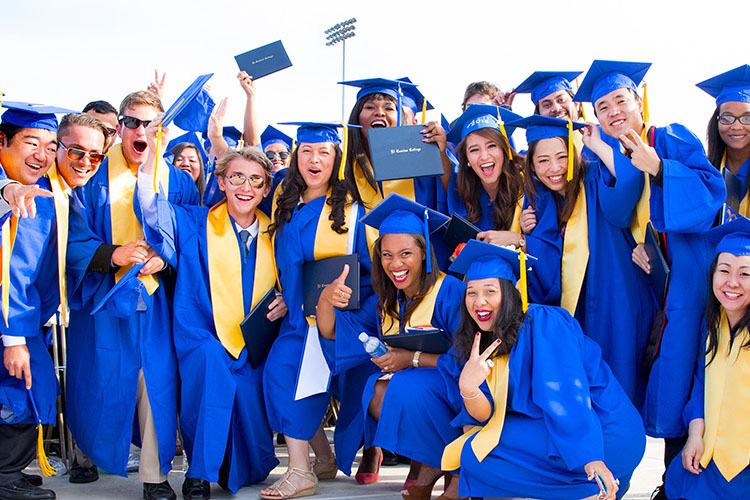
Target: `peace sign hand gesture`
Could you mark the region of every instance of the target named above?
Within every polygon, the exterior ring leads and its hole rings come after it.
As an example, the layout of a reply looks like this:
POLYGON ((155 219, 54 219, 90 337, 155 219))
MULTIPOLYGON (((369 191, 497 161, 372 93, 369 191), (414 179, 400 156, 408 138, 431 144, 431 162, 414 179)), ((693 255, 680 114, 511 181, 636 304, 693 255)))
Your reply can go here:
POLYGON ((619 139, 626 149, 630 151, 632 164, 638 169, 655 177, 659 172, 661 160, 653 147, 644 142, 638 133, 631 129, 625 134, 620 135, 619 139))
POLYGON ((476 395, 480 385, 487 379, 494 364, 489 358, 502 342, 499 338, 493 342, 480 354, 479 349, 481 336, 480 332, 477 332, 472 346, 471 353, 460 375, 459 382, 459 386, 461 393, 464 397, 471 398, 476 395))

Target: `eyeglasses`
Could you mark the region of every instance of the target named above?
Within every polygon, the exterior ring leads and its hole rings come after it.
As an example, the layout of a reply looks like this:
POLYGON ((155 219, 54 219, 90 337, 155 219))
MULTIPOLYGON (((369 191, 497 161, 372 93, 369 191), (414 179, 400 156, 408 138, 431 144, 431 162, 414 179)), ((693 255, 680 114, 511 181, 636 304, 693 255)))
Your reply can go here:
POLYGON ((256 175, 246 176, 243 174, 235 173, 225 177, 231 185, 237 187, 241 186, 245 183, 246 179, 252 188, 260 188, 264 186, 265 182, 264 177, 256 175))
POLYGON ((722 125, 731 125, 735 123, 735 121, 739 120, 740 124, 745 125, 750 125, 750 114, 744 114, 740 116, 736 116, 729 114, 722 114, 717 117, 718 121, 722 125))
POLYGON ((118 120, 120 124, 124 125, 127 129, 136 129, 142 125, 146 128, 150 124, 152 120, 141 120, 137 118, 129 116, 120 116, 118 120))
POLYGON ((290 156, 290 153, 286 151, 280 152, 266 151, 268 152, 265 152, 266 157, 270 160, 274 160, 274 158, 278 155, 281 160, 284 161, 290 156))
POLYGON ((101 164, 105 157, 105 155, 101 153, 86 151, 82 149, 75 147, 69 147, 65 146, 62 142, 58 142, 59 146, 63 148, 66 152, 67 159, 78 161, 82 159, 87 156, 91 164, 95 166, 101 164))
POLYGON ((115 135, 117 132, 118 131, 114 128, 105 127, 107 137, 111 137, 115 135))

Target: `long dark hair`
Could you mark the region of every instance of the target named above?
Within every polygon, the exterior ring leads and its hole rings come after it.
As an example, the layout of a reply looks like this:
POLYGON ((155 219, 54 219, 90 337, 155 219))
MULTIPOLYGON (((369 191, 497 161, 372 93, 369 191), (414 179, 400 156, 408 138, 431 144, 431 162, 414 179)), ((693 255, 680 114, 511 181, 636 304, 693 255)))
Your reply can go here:
MULTIPOLYGON (((347 154, 345 172, 345 177, 351 184, 351 190, 352 198, 361 205, 365 205, 355 181, 354 170, 354 162, 358 164, 364 175, 366 180, 375 191, 380 191, 373 174, 372 166, 370 160, 370 155, 369 144, 366 137, 366 132, 360 128, 349 128, 348 135, 347 154)), ((386 100, 396 104, 396 99, 389 95, 382 93, 373 93, 362 97, 354 104, 347 124, 360 125, 359 116, 365 105, 374 100, 386 100)), ((402 105, 402 123, 405 119, 404 108, 402 105)))
POLYGON ((182 142, 173 147, 170 152, 174 155, 174 161, 176 161, 177 157, 181 154, 184 149, 192 149, 195 151, 199 164, 199 174, 197 179, 195 182, 199 195, 199 199, 203 199, 203 194, 206 188, 206 180, 203 159, 197 147, 192 142, 182 142))
MULTIPOLYGON (((281 191, 277 201, 277 206, 274 213, 273 221, 268 230, 270 235, 281 229, 285 223, 289 222, 296 207, 307 186, 299 170, 298 163, 298 147, 291 154, 290 164, 286 171, 283 182, 279 187, 281 191)), ((345 225, 345 211, 349 190, 347 181, 340 181, 337 174, 342 154, 341 150, 338 145, 334 145, 335 151, 335 156, 329 184, 331 188, 331 194, 325 202, 332 208, 330 218, 332 222, 331 228, 339 234, 345 233, 348 229, 345 225)))
MULTIPOLYGON (((399 304, 397 299, 399 290, 395 286, 383 268, 380 256, 383 236, 381 236, 374 242, 371 274, 373 291, 379 296, 377 307, 378 314, 382 317, 388 316, 392 321, 399 322, 400 318, 399 304)), ((420 287, 418 292, 409 303, 405 310, 403 319, 405 325, 414 311, 437 281, 440 273, 434 253, 430 247, 430 254, 428 258, 432 259, 432 273, 427 273, 424 261, 419 276, 420 287)), ((410 234, 415 240, 422 253, 426 255, 425 237, 420 234, 410 234)))
MULTIPOLYGON (((573 175, 573 179, 568 182, 564 190, 564 195, 561 200, 560 194, 552 193, 558 205, 558 226, 562 227, 569 219, 575 206, 575 203, 579 194, 581 181, 584 178, 586 165, 573 145, 573 151, 568 150, 568 154, 574 154, 573 175)), ((536 210, 535 196, 538 195, 535 184, 536 173, 533 160, 539 141, 534 141, 530 143, 526 158, 526 164, 524 181, 526 192, 529 196, 529 201, 532 207, 536 210)), ((568 145, 567 137, 557 137, 565 144, 566 150, 568 145)))
MULTIPOLYGON (((502 149, 504 158, 497 190, 494 201, 493 220, 495 224, 495 229, 508 230, 512 224, 516 205, 523 196, 523 180, 521 172, 523 163, 522 158, 513 150, 513 161, 509 160, 510 146, 498 129, 492 128, 484 128, 473 132, 492 141, 502 149)), ((459 154, 459 168, 456 180, 458 193, 467 211, 467 221, 476 222, 482 218, 482 210, 479 194, 483 188, 480 178, 469 165, 466 149, 466 137, 457 147, 459 154)))
MULTIPOLYGON (((713 361, 718 352, 718 342, 721 314, 721 306, 713 291, 713 278, 718 262, 718 254, 713 260, 710 267, 708 286, 708 295, 706 311, 706 321, 708 336, 708 341, 706 351, 706 356, 708 360, 708 364, 713 361)), ((729 350, 728 355, 731 350, 737 334, 750 326, 750 308, 747 308, 740 320, 734 325, 730 327, 730 335, 729 350)), ((742 346, 743 349, 750 349, 750 334, 742 346)))
POLYGON ((723 156, 726 150, 726 145, 719 133, 718 124, 718 119, 720 112, 720 104, 715 109, 708 123, 706 135, 707 141, 707 157, 711 164, 718 169, 720 169, 723 156))
POLYGON ((461 309, 461 321, 453 339, 454 350, 457 358, 462 362, 466 362, 470 355, 476 333, 481 332, 480 345, 480 353, 489 347, 491 343, 498 339, 502 341, 495 352, 498 355, 508 354, 516 343, 518 336, 518 331, 524 321, 525 315, 522 309, 521 295, 512 283, 506 279, 499 279, 501 298, 501 303, 491 331, 482 331, 469 313, 464 299, 461 309))

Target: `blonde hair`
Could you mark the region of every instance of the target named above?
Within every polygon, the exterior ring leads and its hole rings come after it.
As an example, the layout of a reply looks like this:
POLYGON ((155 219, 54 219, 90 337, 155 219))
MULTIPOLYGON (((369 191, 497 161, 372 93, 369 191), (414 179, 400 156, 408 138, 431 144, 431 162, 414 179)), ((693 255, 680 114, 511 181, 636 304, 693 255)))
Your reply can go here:
POLYGON ((139 105, 146 105, 154 108, 161 112, 165 112, 160 98, 155 94, 149 91, 136 91, 127 95, 120 104, 119 113, 121 116, 127 110, 139 105))

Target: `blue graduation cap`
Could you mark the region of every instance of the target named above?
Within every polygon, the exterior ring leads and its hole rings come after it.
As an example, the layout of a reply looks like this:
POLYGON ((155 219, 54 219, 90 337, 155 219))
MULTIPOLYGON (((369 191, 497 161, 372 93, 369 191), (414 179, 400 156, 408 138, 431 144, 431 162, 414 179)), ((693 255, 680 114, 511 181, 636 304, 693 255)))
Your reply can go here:
POLYGON ((555 92, 562 90, 573 92, 571 82, 583 72, 536 71, 513 90, 513 92, 522 93, 530 93, 532 102, 536 105, 543 98, 555 92))
POLYGON ((297 144, 304 143, 316 143, 329 142, 335 144, 341 144, 342 141, 337 128, 350 127, 362 128, 359 126, 340 123, 326 122, 281 122, 280 125, 291 125, 298 126, 297 131, 297 136, 296 140, 297 144))
POLYGON ((381 78, 372 78, 370 79, 364 79, 338 82, 339 84, 356 87, 360 89, 357 94, 357 101, 366 96, 376 93, 381 93, 393 97, 397 102, 397 110, 398 120, 397 125, 401 126, 401 109, 403 96, 406 88, 416 88, 415 84, 399 80, 393 80, 381 78))
POLYGON ((293 148, 293 139, 289 136, 269 124, 260 136, 262 148, 264 151, 270 144, 279 143, 286 147, 287 151, 291 152, 293 148))
POLYGON ((8 109, 2 115, 2 123, 14 125, 19 127, 43 129, 55 132, 58 130, 58 122, 55 115, 59 114, 76 113, 76 111, 58 107, 14 101, 3 101, 1 106, 8 109))
POLYGON ((577 102, 589 102, 594 103, 602 97, 615 90, 625 88, 635 91, 650 67, 651 63, 594 60, 573 99, 577 102))
POLYGON ((426 247, 426 273, 432 272, 432 264, 430 256, 430 235, 448 221, 448 217, 395 193, 391 193, 359 221, 378 230, 380 235, 389 234, 420 234, 425 237, 426 247))
POLYGON ((725 102, 733 101, 742 102, 750 102, 750 65, 745 64, 697 84, 696 86, 703 90, 716 99, 717 106, 725 102))
MULTIPOLYGON (((531 115, 531 116, 510 122, 509 126, 517 127, 526 129, 526 138, 528 144, 540 140, 555 137, 561 137, 567 140, 569 152, 574 149, 573 135, 573 130, 584 128, 587 124, 557 118, 538 115, 531 115)), ((568 154, 568 161, 567 180, 569 181, 573 179, 574 158, 574 154, 568 154)))
MULTIPOLYGON (((222 131, 222 135, 227 144, 229 148, 236 148, 243 135, 236 127, 232 126, 225 126, 222 131)), ((205 137, 203 143, 204 149, 207 150, 212 146, 208 137, 205 137)))
POLYGON ((204 166, 208 164, 208 156, 204 149, 200 139, 196 132, 191 131, 173 139, 168 143, 167 147, 167 151, 170 152, 179 144, 186 142, 188 142, 194 145, 199 153, 203 161, 204 166))
MULTIPOLYGON (((407 86, 402 88, 403 94, 402 98, 404 107, 406 106, 413 110, 415 114, 422 111, 424 105, 425 111, 435 109, 432 105, 418 89, 416 86, 412 87, 407 86)), ((409 83, 414 83, 407 77, 398 78, 398 81, 409 83)))
POLYGON ((208 117, 213 108, 213 101, 203 89, 203 87, 206 83, 214 74, 210 74, 200 75, 178 98, 166 112, 161 123, 162 126, 167 126, 179 116, 184 113, 184 123, 188 128, 176 123, 182 130, 191 130, 204 132, 205 128, 198 129, 190 126, 202 121, 204 114, 207 126, 208 117), (210 110, 208 107, 208 101, 210 101, 210 110), (207 109, 209 114, 205 114, 207 109))
POLYGON ((500 129, 503 134, 508 140, 515 129, 514 127, 506 127, 503 123, 521 119, 521 116, 502 107, 480 104, 470 104, 458 119, 457 117, 453 127, 447 134, 447 140, 455 144, 459 143, 469 134, 477 130, 488 128, 500 129))
POLYGON ((716 245, 715 255, 726 252, 737 256, 750 255, 750 219, 740 216, 738 218, 714 228, 704 233, 704 235, 708 241, 716 245))

